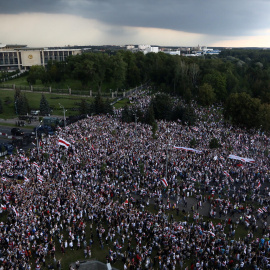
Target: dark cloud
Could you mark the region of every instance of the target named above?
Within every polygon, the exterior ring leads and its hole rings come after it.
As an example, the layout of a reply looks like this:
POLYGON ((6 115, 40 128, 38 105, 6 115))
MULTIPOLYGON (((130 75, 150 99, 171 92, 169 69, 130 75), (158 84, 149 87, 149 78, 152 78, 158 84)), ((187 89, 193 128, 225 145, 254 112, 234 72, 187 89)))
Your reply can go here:
POLYGON ((34 12, 57 13, 72 14, 79 15, 86 18, 91 18, 113 25, 147 27, 170 29, 195 33, 216 35, 223 36, 238 36, 251 35, 260 29, 269 27, 270 19, 268 12, 270 9, 270 1, 264 0, 255 1, 253 0, 190 0, 137 0, 135 1, 125 0, 36 0, 11 0, 0 2, 0 13, 11 13, 34 12))

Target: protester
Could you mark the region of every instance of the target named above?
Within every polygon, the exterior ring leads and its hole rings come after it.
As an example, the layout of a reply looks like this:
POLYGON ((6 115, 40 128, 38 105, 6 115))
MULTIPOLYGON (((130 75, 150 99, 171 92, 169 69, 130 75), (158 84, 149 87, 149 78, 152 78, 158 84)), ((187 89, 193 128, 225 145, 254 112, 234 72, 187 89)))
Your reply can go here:
MULTIPOLYGON (((214 107, 207 111, 192 104, 201 121, 194 127, 185 126, 178 122, 159 121, 155 140, 150 126, 140 123, 124 123, 119 119, 120 111, 116 111, 115 116, 105 115, 94 116, 74 123, 63 129, 59 128, 54 136, 45 137, 42 142, 42 149, 31 149, 29 154, 20 154, 11 156, 0 162, 1 181, 0 185, 2 212, 7 212, 7 223, 2 222, 0 234, 1 244, 0 264, 3 269, 31 269, 30 259, 35 258, 35 269, 45 266, 48 259, 55 260, 56 240, 60 243, 62 255, 68 249, 81 251, 83 258, 91 257, 91 250, 93 246, 93 234, 97 234, 98 244, 103 250, 105 244, 111 248, 106 260, 112 264, 117 260, 122 260, 127 269, 168 269, 183 268, 184 263, 191 258, 194 263, 194 269, 212 269, 227 268, 237 264, 241 267, 249 266, 268 267, 269 247, 269 228, 268 224, 269 202, 268 152, 269 138, 260 132, 248 133, 244 130, 227 125, 222 120, 214 107), (203 220, 200 211, 206 204, 210 205, 208 216, 222 218, 219 224, 203 220), (237 223, 246 224, 247 236, 243 239, 234 239, 237 223), (209 149, 209 142, 213 137, 223 144, 218 149, 209 149), (265 234, 259 239, 254 240, 253 235, 260 224, 265 234), (179 209, 188 214, 185 221, 177 222, 174 217, 179 215, 179 209), (252 159, 252 163, 228 158, 230 154, 252 159), (187 198, 196 197, 196 204, 187 210, 187 198), (150 213, 146 209, 149 204, 154 204, 157 214, 150 213), (90 224, 91 236, 86 235, 86 224, 90 224), (194 138, 196 142, 196 147, 190 148, 190 141, 194 138), (175 209, 175 215, 168 216, 168 211, 175 209), (255 202, 261 206, 258 210, 254 207, 255 202), (98 230, 93 231, 93 222, 98 230), (66 230, 69 237, 63 236, 66 230), (135 241, 135 248, 130 244, 135 241), (207 115, 208 121, 203 121, 207 115), (22 175, 24 180, 18 180, 22 175), (122 248, 127 244, 127 249, 122 248)), ((151 100, 147 95, 137 95, 130 100, 143 111, 151 100)), ((62 262, 57 261, 59 270, 62 262)))

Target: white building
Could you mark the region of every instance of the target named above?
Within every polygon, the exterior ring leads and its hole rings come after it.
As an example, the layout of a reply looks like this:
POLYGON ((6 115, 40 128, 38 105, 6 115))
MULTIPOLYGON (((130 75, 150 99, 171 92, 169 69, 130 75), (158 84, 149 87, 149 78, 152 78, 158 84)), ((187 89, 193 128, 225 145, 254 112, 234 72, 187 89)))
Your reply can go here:
POLYGON ((64 61, 68 56, 73 55, 81 54, 81 49, 62 48, 57 49, 41 48, 29 48, 25 45, 8 45, 0 44, 0 70, 15 70, 17 69, 21 70, 25 70, 29 69, 32 65, 39 65, 46 66, 49 60, 58 61, 64 61))
POLYGON ((159 51, 159 47, 151 47, 151 46, 147 48, 143 51, 145 55, 146 54, 151 52, 156 53, 160 52, 159 51))

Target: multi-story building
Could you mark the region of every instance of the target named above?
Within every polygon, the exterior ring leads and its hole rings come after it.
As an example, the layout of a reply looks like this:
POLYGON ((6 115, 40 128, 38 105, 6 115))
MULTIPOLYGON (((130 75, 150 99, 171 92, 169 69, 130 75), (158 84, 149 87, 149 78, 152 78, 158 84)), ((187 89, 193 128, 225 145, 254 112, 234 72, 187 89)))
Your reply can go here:
POLYGON ((82 50, 80 49, 75 49, 67 47, 63 48, 32 48, 25 45, 8 45, 0 44, 0 70, 28 70, 31 66, 35 65, 39 65, 46 66, 49 60, 58 61, 64 61, 69 56, 74 55, 81 54, 82 50))

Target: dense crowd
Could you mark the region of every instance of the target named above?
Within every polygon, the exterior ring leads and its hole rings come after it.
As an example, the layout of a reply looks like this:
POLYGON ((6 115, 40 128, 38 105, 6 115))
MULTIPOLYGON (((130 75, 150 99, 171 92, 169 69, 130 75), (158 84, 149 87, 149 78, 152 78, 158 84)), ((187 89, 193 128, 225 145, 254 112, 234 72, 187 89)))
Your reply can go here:
MULTIPOLYGON (((244 269, 249 266, 259 270, 270 266, 268 261, 270 244, 267 218, 269 210, 269 179, 268 175, 269 159, 268 155, 269 137, 261 132, 250 132, 224 124, 216 107, 203 109, 193 105, 200 120, 196 126, 190 127, 177 122, 159 121, 155 139, 151 127, 141 123, 124 123, 119 119, 120 111, 116 112, 115 116, 106 115, 89 117, 57 131, 56 135, 43 137, 41 149, 32 148, 27 154, 21 152, 0 162, 1 183, 0 183, 2 214, 7 213, 7 221, 1 223, 0 237, 1 241, 0 258, 0 269, 39 269, 45 266, 48 257, 53 258, 59 270, 62 264, 55 258, 57 240, 60 244, 62 254, 67 249, 80 249, 85 258, 90 258, 94 234, 98 236, 100 248, 109 245, 110 250, 106 258, 108 262, 113 263, 117 260, 123 260, 124 269, 182 269, 187 260, 192 259, 191 269, 225 269, 231 267, 238 269, 244 269), (168 209, 179 210, 181 204, 186 206, 186 198, 191 195, 196 197, 198 203, 190 209, 191 216, 184 221, 179 222, 167 214, 168 209), (197 211, 206 202, 210 203, 211 207, 208 215, 212 217, 223 218, 221 223, 215 224, 202 218, 197 211), (236 226, 242 222, 247 228, 247 236, 240 240, 234 237, 236 226), (248 157, 254 159, 253 163, 227 158, 232 153, 242 157, 248 157), (222 144, 220 148, 209 149, 209 143, 212 138, 217 138, 222 144), (259 224, 263 226, 263 236, 255 240, 253 236, 259 224), (154 214, 145 210, 150 202, 159 212, 154 214), (188 147, 194 138, 196 142, 194 148, 183 150, 174 147, 188 147), (92 235, 86 235, 86 224, 90 224, 92 235), (59 139, 67 142, 66 146, 59 144, 59 139), (35 265, 31 267, 30 262, 34 257, 35 265), (136 247, 131 246, 132 241, 136 241, 136 247), (97 229, 93 231, 93 223, 97 229)), ((142 109, 146 108, 151 99, 144 95, 133 97, 132 102, 142 109)))

